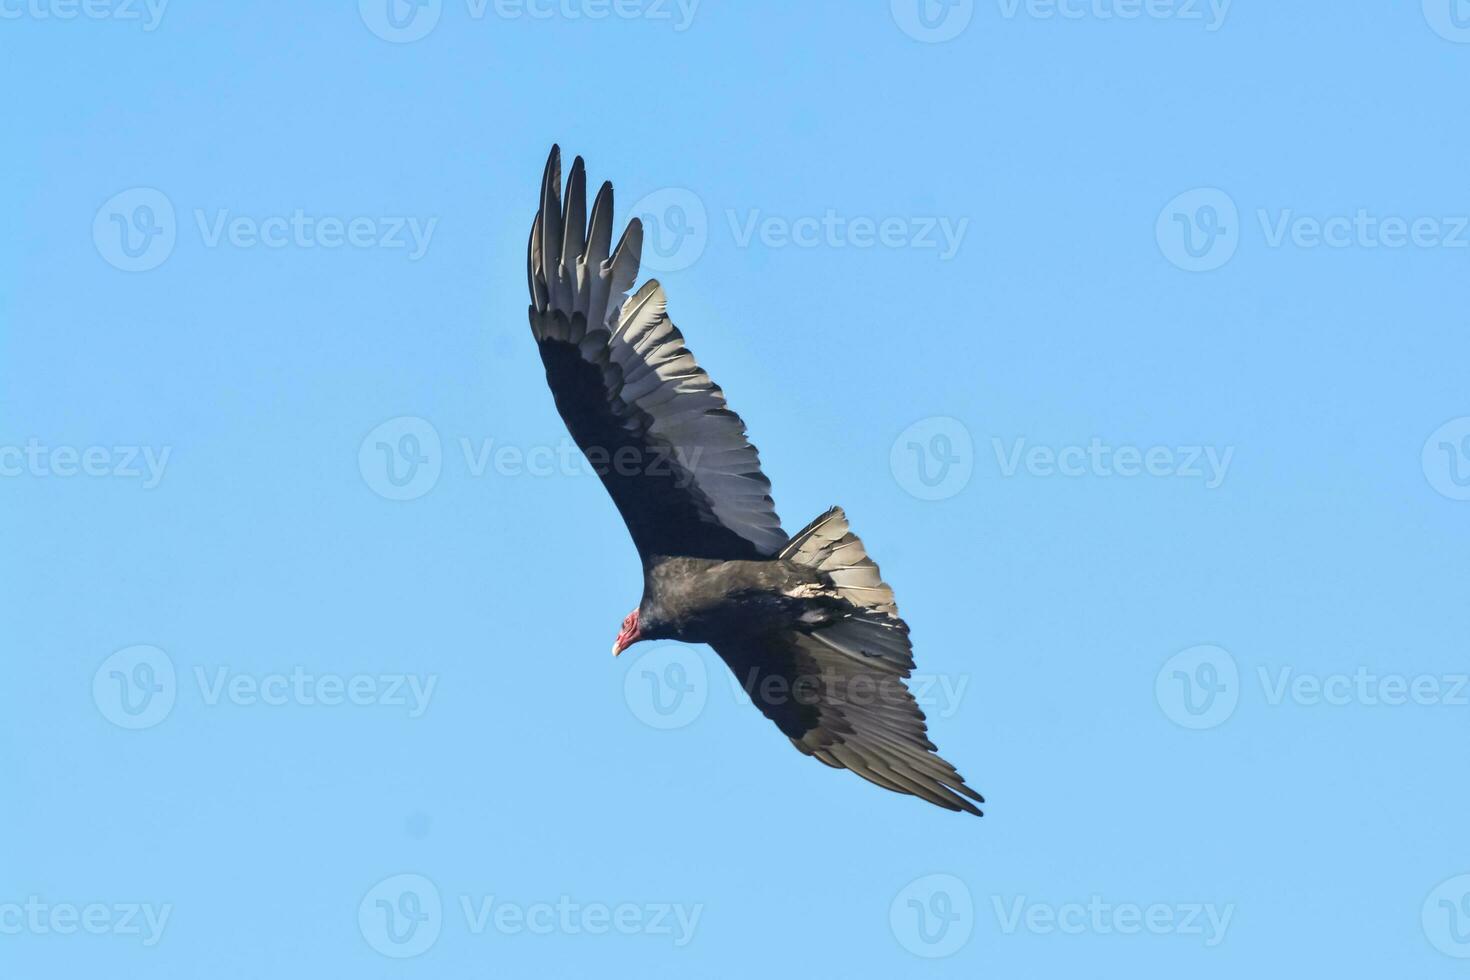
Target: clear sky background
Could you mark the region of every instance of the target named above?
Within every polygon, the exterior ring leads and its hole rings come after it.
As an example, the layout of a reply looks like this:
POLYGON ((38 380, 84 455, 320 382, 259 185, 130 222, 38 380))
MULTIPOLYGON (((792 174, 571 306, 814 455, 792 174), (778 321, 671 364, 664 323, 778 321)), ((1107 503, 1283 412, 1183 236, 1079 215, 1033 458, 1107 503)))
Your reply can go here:
POLYGON ((0 155, 0 570, 6 674, 0 689, 0 973, 12 978, 648 976, 1022 976, 1461 975, 1470 951, 1466 605, 1470 509, 1468 5, 1069 0, 1068 4, 670 1, 218 3, 2 0, 6 151, 0 155), (911 622, 934 739, 989 801, 983 820, 940 811, 804 759, 739 696, 711 651, 659 644, 606 653, 642 586, 634 550, 598 482, 575 465, 526 326, 525 245, 545 153, 555 140, 617 186, 621 225, 640 198, 675 321, 750 426, 788 531, 842 503, 911 622))

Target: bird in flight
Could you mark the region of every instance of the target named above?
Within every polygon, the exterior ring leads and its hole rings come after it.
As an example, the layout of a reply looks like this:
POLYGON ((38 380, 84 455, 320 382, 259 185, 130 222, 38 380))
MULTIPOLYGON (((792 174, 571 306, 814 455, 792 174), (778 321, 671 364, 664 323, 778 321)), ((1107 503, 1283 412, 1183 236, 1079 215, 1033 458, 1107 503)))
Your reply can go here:
POLYGON ((643 229, 635 216, 613 247, 613 186, 604 182, 587 214, 585 165, 579 156, 573 163, 562 195, 561 155, 554 145, 546 165, 529 247, 530 321, 558 412, 618 508, 642 560, 643 598, 622 623, 612 654, 644 639, 709 644, 730 668, 758 708, 802 752, 832 767, 847 769, 880 787, 978 816, 983 798, 935 751, 923 714, 904 682, 914 667, 908 626, 898 615, 896 600, 839 507, 829 509, 792 537, 783 531, 746 426, 692 355, 667 313, 664 289, 652 279, 630 294, 639 270, 643 229))

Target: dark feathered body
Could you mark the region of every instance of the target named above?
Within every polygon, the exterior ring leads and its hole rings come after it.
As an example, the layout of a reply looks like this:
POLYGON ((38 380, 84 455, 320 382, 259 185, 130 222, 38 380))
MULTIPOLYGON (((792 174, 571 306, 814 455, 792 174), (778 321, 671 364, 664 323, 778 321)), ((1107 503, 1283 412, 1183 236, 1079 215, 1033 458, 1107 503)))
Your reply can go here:
POLYGON ((851 608, 816 570, 785 559, 762 561, 739 560, 727 561, 681 557, 655 557, 645 569, 645 593, 639 608, 640 627, 644 637, 673 639, 685 642, 709 643, 734 637, 755 637, 783 628, 810 628, 851 608))

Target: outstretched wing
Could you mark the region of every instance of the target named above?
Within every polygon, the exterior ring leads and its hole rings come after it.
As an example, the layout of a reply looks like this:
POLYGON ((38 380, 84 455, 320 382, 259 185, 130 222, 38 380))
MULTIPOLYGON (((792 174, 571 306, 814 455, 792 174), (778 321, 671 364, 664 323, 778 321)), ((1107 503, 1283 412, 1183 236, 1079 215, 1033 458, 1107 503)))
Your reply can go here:
POLYGON ((895 598, 840 508, 832 508, 796 535, 780 553, 780 558, 818 569, 848 608, 847 615, 825 625, 778 630, 759 637, 715 641, 712 646, 732 670, 757 707, 789 737, 798 750, 830 766, 847 769, 888 790, 915 795, 948 810, 982 814, 973 802, 985 801, 937 751, 928 737, 925 716, 904 682, 914 665, 908 625, 899 617, 895 598))
MULTIPOLYGON (((972 801, 985 802, 952 765, 935 753, 937 748, 927 735, 926 717, 903 682, 912 668, 911 656, 904 666, 865 652, 855 635, 860 630, 849 627, 846 635, 835 635, 833 630, 811 632, 785 631, 769 634, 758 641, 716 642, 714 648, 735 674, 757 707, 787 735, 798 750, 832 767, 848 769, 883 788, 919 797, 946 809, 982 814, 972 801)), ((908 647, 907 628, 892 628, 885 645, 908 647)))
POLYGON ((562 202, 560 148, 553 147, 543 178, 540 208, 532 228, 529 250, 530 322, 558 409, 573 437, 609 492, 642 556, 676 555, 722 559, 754 559, 772 556, 786 542, 756 450, 747 440, 743 420, 727 407, 722 391, 697 364, 667 313, 663 288, 653 279, 624 301, 638 274, 643 228, 635 216, 612 251, 613 192, 610 182, 602 185, 588 218, 585 200, 585 167, 579 156, 571 168, 562 202))

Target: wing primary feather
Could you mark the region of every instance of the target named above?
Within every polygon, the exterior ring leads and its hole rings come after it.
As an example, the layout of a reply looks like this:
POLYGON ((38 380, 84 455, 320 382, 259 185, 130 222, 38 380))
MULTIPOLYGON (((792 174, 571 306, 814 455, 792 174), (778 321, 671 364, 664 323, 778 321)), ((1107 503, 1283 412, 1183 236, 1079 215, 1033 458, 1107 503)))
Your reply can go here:
POLYGON ((573 312, 586 312, 585 307, 579 306, 578 301, 582 294, 578 278, 578 264, 584 250, 586 229, 585 164, 582 157, 577 156, 574 160, 567 182, 563 205, 564 211, 562 250, 560 261, 561 273, 569 288, 568 309, 573 312))
POLYGON ((562 249, 563 218, 560 198, 561 171, 559 146, 554 145, 546 165, 541 194, 541 216, 542 270, 547 282, 550 307, 562 310, 564 297, 560 284, 561 276, 559 271, 562 249))
POLYGON ((609 292, 609 278, 603 267, 610 251, 612 230, 614 197, 613 186, 610 182, 604 182, 596 196, 590 218, 586 249, 579 265, 579 275, 586 288, 584 309, 590 325, 602 326, 606 323, 609 292))
POLYGON ((586 258, 590 267, 598 268, 609 255, 612 231, 614 192, 612 182, 604 182, 596 195, 590 219, 586 250, 586 258))
POLYGON ((609 307, 621 306, 619 301, 631 288, 637 276, 640 267, 643 236, 642 222, 637 216, 630 220, 610 261, 609 307))
POLYGON ((548 297, 546 285, 541 271, 542 255, 542 246, 540 233, 541 217, 539 211, 533 222, 528 249, 528 279, 534 307, 538 312, 545 312, 547 305, 548 297))

